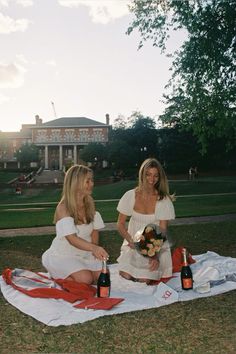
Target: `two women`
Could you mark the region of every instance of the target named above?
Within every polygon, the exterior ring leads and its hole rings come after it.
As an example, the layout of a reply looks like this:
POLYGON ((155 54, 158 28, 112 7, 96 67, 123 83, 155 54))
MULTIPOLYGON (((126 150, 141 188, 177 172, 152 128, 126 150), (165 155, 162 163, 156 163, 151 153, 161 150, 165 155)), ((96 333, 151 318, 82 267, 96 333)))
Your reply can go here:
MULTIPOLYGON (((50 248, 43 254, 42 259, 43 264, 53 278, 58 278, 91 284, 96 283, 101 270, 101 260, 108 258, 108 253, 98 245, 98 230, 105 226, 100 214, 95 210, 94 202, 91 196, 93 185, 93 173, 88 167, 80 165, 74 165, 67 171, 64 182, 62 198, 57 206, 54 219, 56 226, 56 236, 50 248)), ((158 259, 149 259, 138 254, 134 248, 133 237, 138 230, 150 223, 156 223, 165 232, 169 221, 175 217, 174 210, 168 188, 168 182, 163 168, 156 159, 148 159, 143 162, 139 172, 139 186, 125 193, 118 205, 119 216, 118 221, 118 230, 124 239, 121 249, 121 254, 118 259, 120 275, 127 279, 147 282, 172 275, 172 265, 169 242, 165 241, 158 259), (126 230, 126 220, 130 216, 128 228, 126 230)))

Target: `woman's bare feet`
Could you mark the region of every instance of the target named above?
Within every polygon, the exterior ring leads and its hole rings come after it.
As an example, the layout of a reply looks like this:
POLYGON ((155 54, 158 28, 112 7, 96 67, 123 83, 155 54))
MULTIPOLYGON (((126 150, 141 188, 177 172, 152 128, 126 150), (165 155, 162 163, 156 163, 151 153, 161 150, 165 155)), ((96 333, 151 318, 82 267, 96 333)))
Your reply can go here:
POLYGON ((137 282, 149 284, 151 281, 150 279, 142 278, 136 278, 130 275, 130 274, 123 271, 121 271, 119 272, 120 276, 121 276, 127 280, 130 280, 134 282, 137 282))

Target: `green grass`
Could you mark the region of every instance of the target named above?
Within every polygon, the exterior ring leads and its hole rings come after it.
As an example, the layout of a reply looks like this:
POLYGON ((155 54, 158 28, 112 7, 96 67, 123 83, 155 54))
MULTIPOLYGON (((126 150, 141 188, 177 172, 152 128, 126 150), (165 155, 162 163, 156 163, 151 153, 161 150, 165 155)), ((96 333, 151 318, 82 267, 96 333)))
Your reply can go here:
POLYGON ((179 217, 202 216, 213 215, 217 215, 231 213, 236 213, 236 203, 235 199, 236 197, 236 193, 231 195, 216 195, 204 196, 182 197, 184 198, 179 197, 174 204, 176 212, 176 216, 179 217))
MULTIPOLYGON (((184 195, 223 193, 236 193, 236 180, 235 176, 227 177, 204 178, 194 181, 183 180, 177 181, 170 181, 170 189, 171 193, 176 193, 177 196, 184 195)), ((15 189, 10 187, 2 187, 0 190, 1 199, 0 200, 0 205, 9 203, 10 204, 34 203, 49 202, 57 202, 60 198, 62 189, 54 186, 50 186, 43 188, 31 188, 27 187, 23 188, 23 193, 19 196, 15 196, 15 189)), ((126 180, 114 183, 94 187, 93 196, 95 200, 114 199, 119 199, 126 191, 135 187, 137 182, 135 181, 126 180)))
MULTIPOLYGON (((214 195, 208 196, 180 197, 174 202, 176 217, 206 216, 213 215, 219 215, 229 213, 236 213, 236 203, 235 201, 236 195, 232 194, 233 195, 226 195, 218 196, 214 195)), ((52 225, 52 221, 56 204, 50 205, 46 204, 44 205, 39 205, 37 210, 37 205, 24 205, 20 206, 14 205, 10 206, 0 206, 0 229, 9 228, 16 228, 52 225)), ((101 214, 105 222, 116 222, 118 214, 116 210, 118 201, 109 201, 107 202, 96 202, 96 208, 101 214)))
POLYGON ((224 176, 226 177, 220 176, 222 177, 211 177, 198 179, 194 181, 170 181, 170 189, 171 193, 176 193, 177 197, 179 195, 206 194, 211 193, 209 194, 216 193, 229 193, 236 192, 236 176, 224 176))
MULTIPOLYGON (((235 339, 236 323, 235 290, 221 295, 165 306, 153 309, 102 317, 85 323, 70 326, 48 327, 23 314, 0 297, 0 319, 1 353, 84 353, 135 353, 175 353, 182 354, 223 353, 232 354, 236 352, 236 343, 235 339)), ((176 246, 181 245, 188 247, 193 254, 200 254, 210 250, 226 256, 236 257, 236 221, 204 224, 171 226, 169 232, 176 246)), ((41 256, 51 243, 53 236, 25 236, 10 238, 0 238, 0 270, 4 269, 5 267, 31 269, 35 271, 42 271, 41 256)), ((115 232, 105 232, 101 233, 101 244, 109 251, 111 263, 115 262, 122 242, 121 237, 115 232)))
POLYGON ((19 176, 19 173, 15 172, 4 171, 0 171, 0 183, 7 183, 15 178, 19 176))
MULTIPOLYGON (((216 215, 232 213, 236 213, 236 205, 235 201, 236 193, 236 181, 235 177, 222 177, 203 178, 195 181, 174 181, 170 183, 171 191, 176 193, 176 201, 174 204, 176 213, 176 217, 182 217, 216 215), (229 193, 225 195, 220 195, 220 193, 229 193)), ((55 186, 41 188, 26 188, 21 196, 16 196, 13 189, 9 188, 0 188, 0 207, 1 213, 0 224, 0 228, 15 228, 52 225, 53 216, 56 204, 60 198, 61 194, 61 189, 55 186), (36 210, 33 208, 40 208, 36 210)), ((116 209, 119 198, 128 190, 135 186, 135 181, 128 181, 128 180, 102 186, 95 186, 93 196, 96 201, 96 208, 101 214, 105 222, 115 222, 117 219, 117 213, 116 209), (107 202, 102 200, 110 200, 107 202)))

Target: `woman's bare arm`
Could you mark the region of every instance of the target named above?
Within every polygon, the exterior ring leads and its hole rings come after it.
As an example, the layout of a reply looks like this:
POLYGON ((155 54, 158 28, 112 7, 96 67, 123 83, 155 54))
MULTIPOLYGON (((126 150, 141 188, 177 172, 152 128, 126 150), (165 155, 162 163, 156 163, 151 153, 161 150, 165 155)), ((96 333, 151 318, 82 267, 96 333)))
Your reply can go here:
POLYGON ((127 216, 121 213, 120 212, 118 218, 117 223, 117 227, 120 234, 129 244, 129 246, 133 248, 134 247, 133 242, 132 236, 128 233, 128 231, 126 227, 126 222, 127 216))
MULTIPOLYGON (((79 237, 79 236, 75 234, 72 234, 65 236, 69 243, 73 246, 79 249, 92 252, 95 257, 101 260, 105 258, 106 260, 109 256, 108 253, 101 247, 96 244, 87 241, 79 237)), ((64 204, 60 203, 58 205, 56 209, 56 221, 58 221, 63 218, 69 216, 64 204)))
POLYGON ((99 234, 98 230, 93 230, 91 236, 92 243, 98 245, 99 243, 99 234))

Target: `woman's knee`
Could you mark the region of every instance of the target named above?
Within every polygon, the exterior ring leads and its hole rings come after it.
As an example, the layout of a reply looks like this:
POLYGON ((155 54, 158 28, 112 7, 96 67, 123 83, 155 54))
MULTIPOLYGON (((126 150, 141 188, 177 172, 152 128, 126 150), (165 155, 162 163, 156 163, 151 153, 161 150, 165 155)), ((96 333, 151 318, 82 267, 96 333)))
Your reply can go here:
POLYGON ((71 278, 75 281, 80 283, 84 283, 89 284, 89 285, 93 283, 94 279, 92 272, 89 270, 83 270, 76 272, 71 274, 71 275, 66 279, 71 278))

